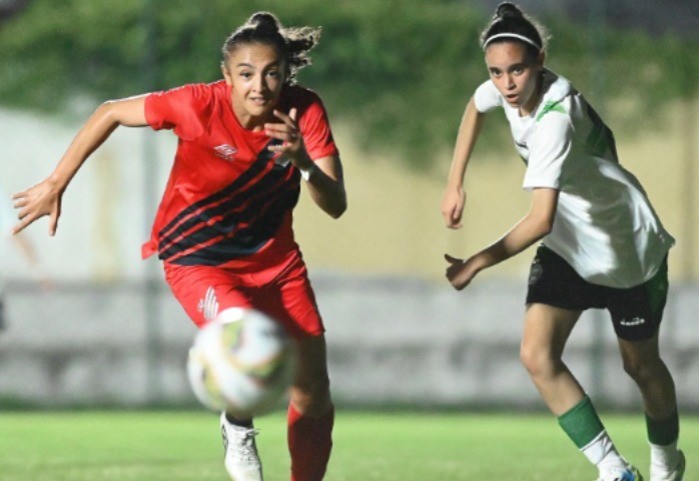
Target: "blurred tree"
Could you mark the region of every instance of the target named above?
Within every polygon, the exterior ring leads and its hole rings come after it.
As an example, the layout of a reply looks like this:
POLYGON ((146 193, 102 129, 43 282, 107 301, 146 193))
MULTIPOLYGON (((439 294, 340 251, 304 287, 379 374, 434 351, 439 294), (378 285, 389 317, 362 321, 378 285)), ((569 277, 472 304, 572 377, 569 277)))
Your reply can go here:
MULTIPOLYGON (((256 10, 270 10, 278 14, 285 25, 322 25, 325 33, 314 55, 314 66, 301 72, 300 82, 321 92, 332 116, 350 119, 360 143, 370 150, 385 149, 398 154, 411 166, 429 169, 434 149, 450 149, 465 104, 475 87, 487 77, 477 38, 490 13, 451 0, 363 0, 360 9, 355 1, 281 0, 210 0, 204 3, 187 0, 151 0, 157 37, 154 51, 158 64, 157 88, 167 88, 189 82, 207 82, 219 78, 220 48, 226 36, 256 10)), ((4 22, 0 31, 0 102, 6 105, 54 112, 87 95, 91 102, 143 92, 142 72, 146 38, 145 2, 134 0, 107 2, 92 0, 45 0, 34 2, 21 14, 4 22)), ((689 90, 696 91, 699 60, 694 54, 699 42, 669 37, 653 38, 635 31, 607 31, 603 59, 590 52, 585 25, 570 24, 559 18, 539 17, 554 35, 549 54, 549 66, 572 80, 594 102, 595 92, 590 78, 594 62, 604 62, 605 94, 612 118, 615 105, 623 105, 624 125, 630 129, 652 120, 657 127, 657 108, 671 100, 686 98, 689 90)), ((486 129, 483 147, 503 145, 496 129, 486 129)))

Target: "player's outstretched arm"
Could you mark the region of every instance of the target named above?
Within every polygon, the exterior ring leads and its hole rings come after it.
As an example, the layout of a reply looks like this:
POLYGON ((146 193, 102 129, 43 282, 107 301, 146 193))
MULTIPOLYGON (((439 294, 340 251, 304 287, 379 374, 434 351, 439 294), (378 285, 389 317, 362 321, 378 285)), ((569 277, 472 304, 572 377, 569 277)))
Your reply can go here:
POLYGON ((463 183, 467 165, 482 126, 484 115, 476 109, 473 98, 471 98, 466 107, 460 126, 454 150, 452 162, 448 177, 447 184, 441 206, 441 210, 446 226, 453 229, 460 228, 462 215, 465 204, 466 195, 463 189, 463 183))
POLYGON ((49 216, 49 235, 55 235, 61 211, 61 201, 63 193, 73 177, 85 161, 110 135, 120 125, 135 127, 147 125, 144 109, 145 95, 118 100, 108 101, 97 108, 73 140, 53 172, 44 180, 26 190, 13 194, 14 208, 19 209, 18 216, 20 221, 13 229, 13 233, 17 234, 36 220, 44 216, 49 216))
POLYGON ((499 263, 515 255, 529 247, 541 239, 550 232, 553 226, 558 199, 558 190, 546 188, 538 188, 533 191, 532 205, 527 215, 508 231, 502 238, 466 260, 459 259, 446 254, 445 259, 449 264, 446 271, 446 277, 457 290, 465 288, 480 271, 499 263))

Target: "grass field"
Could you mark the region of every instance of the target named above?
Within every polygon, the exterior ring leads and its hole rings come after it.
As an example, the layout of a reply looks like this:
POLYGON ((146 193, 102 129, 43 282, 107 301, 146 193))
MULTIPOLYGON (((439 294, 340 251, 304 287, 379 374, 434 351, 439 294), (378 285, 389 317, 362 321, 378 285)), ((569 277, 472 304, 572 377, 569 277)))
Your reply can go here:
MULTIPOLYGON (((372 413, 339 411, 336 421, 334 451, 326 479, 330 481, 370 480, 393 481, 442 481, 515 479, 519 481, 562 479, 569 481, 591 481, 597 475, 559 430, 554 419, 546 415, 451 413, 372 413)), ((226 481, 216 415, 200 412, 0 412, 0 481, 186 481, 226 481)), ((258 419, 255 424, 262 430, 257 442, 264 462, 266 481, 288 481, 288 455, 286 449, 284 416, 280 413, 258 419)), ((604 420, 622 453, 647 473, 648 453, 642 416, 605 415, 604 420)), ((689 459, 685 481, 699 480, 699 417, 684 416, 682 428, 682 446, 689 459)))

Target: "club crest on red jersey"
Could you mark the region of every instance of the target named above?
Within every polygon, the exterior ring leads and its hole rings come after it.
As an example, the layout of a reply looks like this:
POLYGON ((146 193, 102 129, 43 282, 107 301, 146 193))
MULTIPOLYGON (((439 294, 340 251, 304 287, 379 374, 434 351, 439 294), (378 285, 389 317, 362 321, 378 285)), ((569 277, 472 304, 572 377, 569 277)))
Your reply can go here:
POLYGON ((218 146, 214 147, 214 152, 215 150, 217 156, 225 160, 230 161, 234 160, 234 156, 239 150, 228 144, 223 144, 218 146))

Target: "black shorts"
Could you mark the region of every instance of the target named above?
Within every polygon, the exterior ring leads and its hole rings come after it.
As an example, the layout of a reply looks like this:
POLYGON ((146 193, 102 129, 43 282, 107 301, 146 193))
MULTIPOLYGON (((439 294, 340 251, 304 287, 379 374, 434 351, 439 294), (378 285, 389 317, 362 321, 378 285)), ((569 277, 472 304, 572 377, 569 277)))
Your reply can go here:
POLYGON ((649 339, 656 333, 661 322, 668 292, 667 257, 654 277, 642 284, 629 288, 614 288, 591 283, 582 278, 563 258, 545 246, 540 246, 531 266, 526 304, 538 303, 575 311, 593 308, 606 309, 610 312, 616 336, 624 340, 637 341, 649 339))

